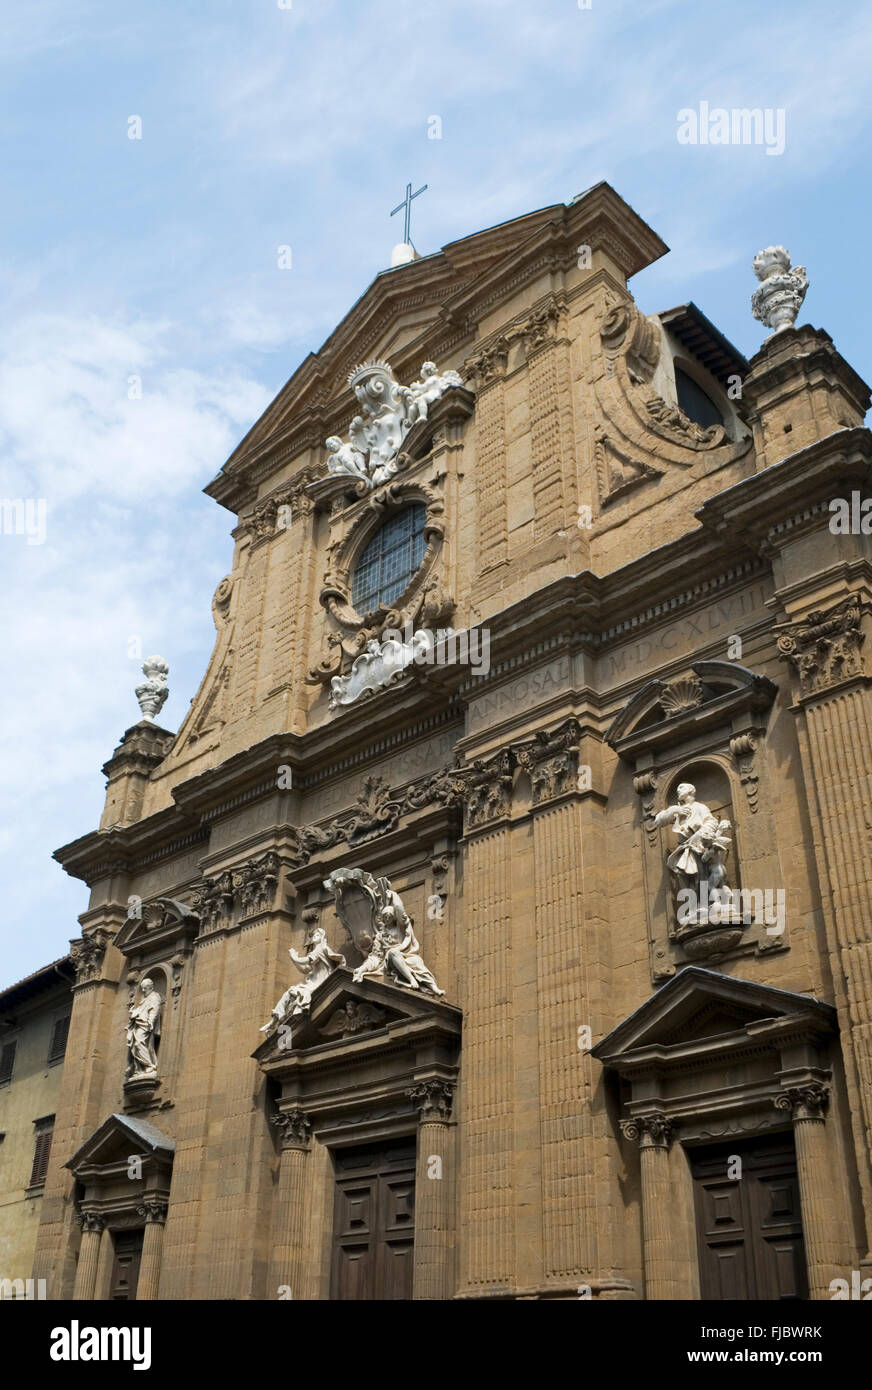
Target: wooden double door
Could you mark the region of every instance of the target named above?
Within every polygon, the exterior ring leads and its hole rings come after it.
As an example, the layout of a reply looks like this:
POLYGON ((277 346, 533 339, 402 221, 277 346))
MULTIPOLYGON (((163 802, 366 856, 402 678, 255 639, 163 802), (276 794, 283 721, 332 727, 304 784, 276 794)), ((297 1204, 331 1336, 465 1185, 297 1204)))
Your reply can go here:
POLYGON ((778 1134, 768 1138, 689 1150, 694 1184, 700 1271, 700 1293, 703 1300, 802 1300, 809 1296, 794 1142, 791 1134, 778 1134))
POLYGON ((416 1140, 403 1140, 334 1152, 335 1192, 331 1300, 400 1300, 412 1298, 413 1279, 416 1140))

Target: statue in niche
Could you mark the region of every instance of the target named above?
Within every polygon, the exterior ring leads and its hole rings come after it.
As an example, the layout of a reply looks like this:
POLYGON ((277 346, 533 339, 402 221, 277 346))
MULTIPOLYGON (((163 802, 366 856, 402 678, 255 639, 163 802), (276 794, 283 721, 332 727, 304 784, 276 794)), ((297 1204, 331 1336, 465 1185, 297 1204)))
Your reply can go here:
POLYGON ((439 988, 433 975, 422 959, 412 920, 406 911, 401 899, 386 877, 376 878, 361 869, 335 869, 323 886, 334 895, 337 912, 355 944, 365 957, 363 963, 353 971, 353 979, 358 982, 366 978, 382 978, 388 982, 442 996, 445 992, 439 988))
POLYGON ((128 1062, 126 1080, 153 1078, 157 1075, 157 1046, 160 1036, 162 1000, 151 979, 147 976, 139 983, 140 1001, 131 1005, 126 1037, 128 1049, 128 1062))
POLYGON ((313 992, 332 972, 336 967, 346 965, 344 956, 331 950, 327 942, 326 933, 322 927, 316 925, 308 932, 305 944, 305 955, 300 955, 291 947, 288 954, 304 977, 300 983, 291 986, 286 990, 272 1010, 270 1019, 259 1031, 270 1032, 287 1019, 302 1014, 308 1010, 313 992))
POLYGON ((653 819, 653 825, 659 827, 672 822, 671 829, 678 839, 678 845, 667 857, 666 863, 675 887, 679 926, 689 926, 717 920, 730 920, 732 913, 732 893, 726 882, 726 857, 730 844, 730 820, 716 818, 707 805, 696 800, 696 787, 684 781, 677 788, 678 803, 659 812, 653 819))

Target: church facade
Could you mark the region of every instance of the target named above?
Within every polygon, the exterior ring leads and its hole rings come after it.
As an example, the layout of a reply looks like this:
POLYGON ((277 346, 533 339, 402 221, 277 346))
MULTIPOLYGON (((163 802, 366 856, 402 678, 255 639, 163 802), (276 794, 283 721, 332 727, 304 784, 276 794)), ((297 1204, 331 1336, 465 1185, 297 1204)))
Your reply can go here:
POLYGON ((92 891, 71 955, 78 971, 33 1272, 57 1299, 826 1299, 872 1275, 872 917, 869 846, 872 710, 869 667, 870 549, 861 507, 870 479, 869 391, 822 330, 794 324, 807 282, 779 247, 758 256, 755 310, 769 334, 749 364, 692 303, 645 317, 627 283, 667 247, 607 184, 574 199, 476 234, 380 274, 319 351, 308 356, 205 491, 233 515, 233 566, 213 597, 215 652, 178 734, 159 725, 168 667, 153 657, 137 690, 142 714, 109 758, 103 821, 55 856, 92 891))

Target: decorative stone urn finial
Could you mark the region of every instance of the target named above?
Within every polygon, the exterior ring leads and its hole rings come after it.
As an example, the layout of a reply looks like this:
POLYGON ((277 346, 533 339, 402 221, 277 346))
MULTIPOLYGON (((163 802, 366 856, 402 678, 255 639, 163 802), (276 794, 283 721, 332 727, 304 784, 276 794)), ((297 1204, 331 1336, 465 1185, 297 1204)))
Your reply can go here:
POLYGON ((168 663, 160 656, 155 655, 146 658, 141 668, 147 679, 136 686, 135 693, 141 709, 143 719, 153 722, 165 703, 169 693, 166 679, 169 671, 168 663))
POLYGON ((777 245, 760 250, 753 260, 753 269, 761 283, 751 297, 751 304, 753 316, 777 333, 793 327, 808 288, 808 279, 804 267, 791 267, 790 255, 783 246, 777 245))

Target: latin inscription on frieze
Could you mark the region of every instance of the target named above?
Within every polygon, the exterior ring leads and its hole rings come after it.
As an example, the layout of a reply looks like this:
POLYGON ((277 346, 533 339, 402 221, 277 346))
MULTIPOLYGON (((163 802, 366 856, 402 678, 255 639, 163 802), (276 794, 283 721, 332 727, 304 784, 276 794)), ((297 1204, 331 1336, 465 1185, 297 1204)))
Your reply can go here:
POLYGON ((200 876, 200 864, 207 847, 203 842, 189 853, 167 860, 163 860, 147 871, 136 876, 135 886, 131 891, 144 901, 159 895, 173 895, 177 890, 175 885, 196 881, 200 876))
POLYGON ((477 731, 521 711, 530 709, 569 686, 571 679, 571 661, 567 655, 535 669, 469 702, 468 727, 471 733, 477 731))
POLYGON ((306 822, 319 821, 331 813, 352 805, 363 789, 364 780, 368 777, 380 777, 392 788, 398 788, 430 772, 437 772, 452 761, 454 747, 460 731, 456 728, 447 730, 432 738, 410 745, 388 758, 372 762, 344 774, 325 786, 313 791, 306 799, 303 815, 306 822))
POLYGON ((622 685, 683 656, 690 658, 699 655, 702 649, 709 649, 716 634, 723 634, 726 655, 726 640, 729 635, 743 631, 750 623, 769 617, 765 602, 771 595, 771 586, 756 584, 661 627, 652 628, 648 636, 637 636, 632 640, 611 646, 600 654, 597 663, 599 687, 604 691, 622 685))

